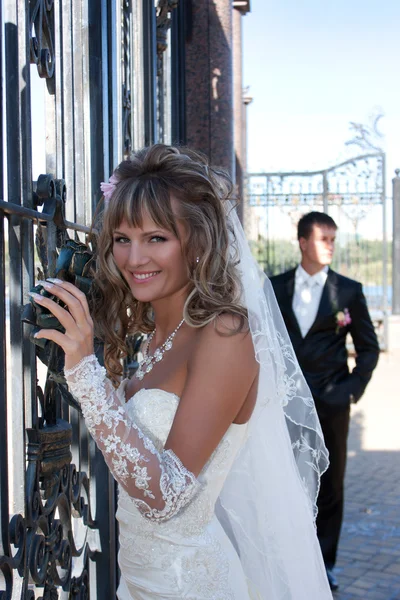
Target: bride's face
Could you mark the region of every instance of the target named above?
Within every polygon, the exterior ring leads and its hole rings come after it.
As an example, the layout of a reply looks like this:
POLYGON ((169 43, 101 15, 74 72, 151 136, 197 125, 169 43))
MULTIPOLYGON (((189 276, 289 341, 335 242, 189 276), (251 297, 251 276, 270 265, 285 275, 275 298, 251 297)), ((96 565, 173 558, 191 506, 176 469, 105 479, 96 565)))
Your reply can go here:
MULTIPOLYGON (((183 255, 181 241, 171 231, 161 228, 152 220, 148 214, 143 214, 142 227, 132 227, 124 220, 113 233, 113 254, 114 260, 122 275, 128 284, 134 297, 141 302, 152 302, 179 294, 184 293, 189 281, 187 262, 183 255)), ((177 221, 177 227, 181 239, 185 239, 185 231, 183 225, 177 221)))

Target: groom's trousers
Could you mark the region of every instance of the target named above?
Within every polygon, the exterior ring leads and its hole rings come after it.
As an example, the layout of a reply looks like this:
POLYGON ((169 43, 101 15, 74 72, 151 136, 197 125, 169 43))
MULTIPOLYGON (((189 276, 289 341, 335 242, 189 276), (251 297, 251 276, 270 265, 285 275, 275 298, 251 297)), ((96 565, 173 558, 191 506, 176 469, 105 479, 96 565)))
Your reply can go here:
POLYGON ((321 425, 329 455, 330 463, 328 469, 321 478, 321 485, 318 500, 317 533, 326 567, 333 568, 335 564, 343 516, 344 496, 344 481, 347 452, 347 439, 349 427, 350 409, 331 414, 329 415, 319 415, 321 425))

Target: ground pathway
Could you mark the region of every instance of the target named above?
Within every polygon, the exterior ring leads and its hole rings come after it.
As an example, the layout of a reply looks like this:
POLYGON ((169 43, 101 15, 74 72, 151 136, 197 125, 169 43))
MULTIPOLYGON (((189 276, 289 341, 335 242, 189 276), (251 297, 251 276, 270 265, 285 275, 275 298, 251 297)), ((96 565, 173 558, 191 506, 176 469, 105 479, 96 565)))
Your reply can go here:
POLYGON ((345 514, 336 573, 340 584, 340 590, 334 594, 335 600, 400 600, 400 317, 392 317, 390 324, 390 352, 381 355, 379 364, 366 393, 358 405, 353 407, 349 440, 346 480, 346 493, 345 514))

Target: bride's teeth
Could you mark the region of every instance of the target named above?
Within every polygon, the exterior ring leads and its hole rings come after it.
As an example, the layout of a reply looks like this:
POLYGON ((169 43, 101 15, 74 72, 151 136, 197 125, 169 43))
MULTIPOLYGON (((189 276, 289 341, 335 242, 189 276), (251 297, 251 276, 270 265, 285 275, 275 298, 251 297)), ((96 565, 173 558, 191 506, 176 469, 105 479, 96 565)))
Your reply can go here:
POLYGON ((153 272, 149 274, 134 274, 135 278, 143 280, 151 277, 157 274, 157 272, 153 272))

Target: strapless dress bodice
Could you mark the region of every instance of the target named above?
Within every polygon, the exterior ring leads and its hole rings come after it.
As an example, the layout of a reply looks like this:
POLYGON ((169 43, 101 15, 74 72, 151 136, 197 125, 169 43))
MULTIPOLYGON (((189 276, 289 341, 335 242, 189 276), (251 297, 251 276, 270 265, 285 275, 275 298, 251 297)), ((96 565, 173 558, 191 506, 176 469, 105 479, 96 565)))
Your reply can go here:
MULTIPOLYGON (((134 502, 123 488, 119 487, 117 518, 119 522, 119 528, 121 583, 118 592, 118 600, 177 600, 183 598, 190 600, 248 600, 247 584, 238 556, 215 514, 215 505, 233 462, 246 437, 247 425, 232 424, 198 477, 200 488, 195 497, 180 511, 167 521, 157 522, 146 519, 139 511, 134 502)), ((154 444, 158 450, 162 451, 169 434, 180 399, 175 394, 159 389, 142 389, 125 402, 125 390, 127 382, 123 382, 117 393, 129 416, 154 444)))
MULTIPOLYGON (((169 529, 173 529, 175 533, 179 531, 184 535, 191 535, 199 531, 213 518, 215 504, 237 453, 243 442, 247 431, 247 425, 232 424, 198 477, 201 487, 200 491, 189 505, 171 520, 156 525, 142 517, 131 498, 123 488, 119 487, 119 507, 117 515, 118 519, 122 518, 126 524, 136 529, 151 531, 156 527, 158 531, 163 530, 165 534, 169 529)), ((158 450, 162 451, 169 434, 180 399, 177 395, 161 389, 147 389, 143 388, 126 401, 125 408, 129 416, 138 426, 146 437, 151 439, 158 450)), ((118 391, 121 403, 125 403, 125 390, 127 382, 123 381, 118 391)))

